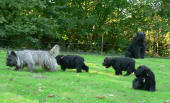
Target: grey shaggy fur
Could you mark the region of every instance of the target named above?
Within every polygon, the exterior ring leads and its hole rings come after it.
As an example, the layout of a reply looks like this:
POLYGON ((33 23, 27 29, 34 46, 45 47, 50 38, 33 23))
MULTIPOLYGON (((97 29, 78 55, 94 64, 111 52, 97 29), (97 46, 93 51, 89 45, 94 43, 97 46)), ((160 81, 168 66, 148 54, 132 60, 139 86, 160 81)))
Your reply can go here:
POLYGON ((31 72, 35 69, 36 69, 37 66, 42 66, 44 69, 52 71, 57 71, 57 65, 58 65, 55 58, 59 52, 59 47, 60 46, 56 45, 49 51, 34 50, 30 50, 16 51, 8 51, 7 54, 7 61, 6 65, 11 67, 14 66, 16 67, 15 70, 23 69, 24 67, 28 67, 28 68, 31 72))

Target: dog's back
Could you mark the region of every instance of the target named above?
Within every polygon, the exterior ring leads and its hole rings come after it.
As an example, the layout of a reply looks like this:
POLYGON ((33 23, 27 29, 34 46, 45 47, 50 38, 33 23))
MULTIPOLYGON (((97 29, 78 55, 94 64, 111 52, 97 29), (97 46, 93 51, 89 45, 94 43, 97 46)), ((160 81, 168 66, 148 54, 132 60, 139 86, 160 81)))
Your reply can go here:
POLYGON ((111 59, 115 61, 116 62, 120 62, 118 63, 125 64, 130 62, 134 62, 136 61, 131 58, 127 57, 116 57, 111 59))
POLYGON ((84 58, 81 57, 76 55, 58 55, 56 58, 59 65, 62 65, 68 68, 75 68, 76 66, 77 65, 84 62, 84 58))
POLYGON ((117 57, 112 59, 114 60, 116 65, 118 66, 119 64, 119 67, 122 69, 120 70, 126 71, 128 68, 130 72, 134 72, 135 70, 135 60, 131 59, 133 58, 125 57, 117 57))
POLYGON ((16 52, 18 57, 20 58, 21 62, 23 62, 24 65, 30 64, 31 63, 36 65, 40 65, 45 63, 48 59, 52 58, 52 57, 49 53, 49 51, 45 51, 37 50, 38 51, 34 50, 25 50, 21 51, 18 51, 16 52))

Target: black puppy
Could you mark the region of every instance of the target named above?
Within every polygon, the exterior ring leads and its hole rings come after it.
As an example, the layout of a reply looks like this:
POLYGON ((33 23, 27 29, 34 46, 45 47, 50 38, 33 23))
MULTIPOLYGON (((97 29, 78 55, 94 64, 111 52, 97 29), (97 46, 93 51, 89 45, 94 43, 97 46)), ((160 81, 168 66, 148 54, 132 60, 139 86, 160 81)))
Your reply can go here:
POLYGON ((109 68, 111 66, 114 68, 116 76, 117 75, 122 75, 122 71, 127 71, 126 76, 129 75, 135 71, 135 62, 132 58, 124 57, 114 57, 116 58, 110 57, 106 57, 104 60, 103 65, 105 68, 109 68))
POLYGON ((56 57, 57 62, 60 66, 61 64, 61 68, 64 72, 66 69, 67 68, 73 69, 76 68, 77 69, 77 73, 82 72, 82 69, 86 71, 87 73, 89 70, 88 66, 86 66, 84 62, 84 58, 80 57, 81 56, 69 55, 59 55, 57 56, 56 57))
POLYGON ((156 83, 155 80, 155 76, 153 72, 147 67, 143 65, 141 67, 140 65, 136 71, 135 70, 135 75, 136 77, 133 81, 133 88, 135 89, 139 89, 151 91, 155 91, 155 87, 156 83))
POLYGON ((145 33, 143 32, 138 32, 136 37, 134 37, 133 41, 131 43, 128 48, 126 52, 125 57, 136 58, 144 58, 145 54, 145 33))

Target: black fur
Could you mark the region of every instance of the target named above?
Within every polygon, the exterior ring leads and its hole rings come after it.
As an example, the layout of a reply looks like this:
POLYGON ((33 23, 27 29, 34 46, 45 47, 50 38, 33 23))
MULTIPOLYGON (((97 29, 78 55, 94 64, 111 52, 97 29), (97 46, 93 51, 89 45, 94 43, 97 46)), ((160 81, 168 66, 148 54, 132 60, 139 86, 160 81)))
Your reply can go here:
POLYGON ((155 76, 153 72, 147 67, 143 65, 141 67, 140 65, 136 71, 135 70, 135 75, 136 77, 133 81, 133 88, 135 89, 139 89, 151 91, 155 91, 155 87, 156 83, 155 80, 155 76))
POLYGON ((110 57, 106 57, 104 60, 103 65, 104 67, 109 68, 111 65, 113 67, 115 71, 115 75, 122 75, 122 71, 127 71, 126 75, 129 75, 135 71, 135 62, 132 58, 124 57, 114 57, 116 58, 110 57))
POLYGON ((125 57, 136 58, 144 58, 145 54, 145 33, 143 32, 138 32, 136 38, 135 36, 132 42, 129 46, 126 52, 125 57))
POLYGON ((86 66, 84 62, 84 58, 80 57, 81 56, 69 55, 59 55, 57 56, 56 57, 57 62, 60 66, 61 64, 61 68, 64 72, 66 69, 67 68, 72 69, 76 68, 77 69, 77 73, 82 72, 82 69, 86 71, 87 73, 89 70, 88 66, 86 66))
POLYGON ((16 67, 15 70, 23 69, 21 67, 17 66, 17 54, 13 51, 9 52, 8 50, 7 55, 6 66, 10 66, 11 67, 15 66, 16 67))
POLYGON ((13 51, 10 52, 12 53, 7 52, 7 56, 6 65, 12 67, 12 66, 16 66, 17 64, 17 56, 15 52, 13 51))

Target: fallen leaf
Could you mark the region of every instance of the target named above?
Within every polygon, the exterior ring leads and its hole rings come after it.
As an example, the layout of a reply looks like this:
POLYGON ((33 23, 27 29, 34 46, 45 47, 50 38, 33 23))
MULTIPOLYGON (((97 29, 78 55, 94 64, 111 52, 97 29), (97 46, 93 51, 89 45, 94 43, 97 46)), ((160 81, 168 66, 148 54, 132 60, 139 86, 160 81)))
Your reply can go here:
POLYGON ((166 101, 163 102, 165 103, 170 103, 170 100, 166 100, 166 101))
POLYGON ((13 81, 15 79, 11 78, 10 77, 9 81, 13 81))
POLYGON ((56 95, 52 94, 50 94, 46 97, 51 98, 55 96, 56 95))
POLYGON ((37 92, 32 92, 33 95, 37 94, 35 93, 37 92))
POLYGON ((96 98, 101 99, 105 99, 107 97, 105 96, 96 96, 96 98))
POLYGON ((70 100, 71 98, 70 97, 66 98, 70 100))
POLYGON ((128 96, 125 94, 123 94, 123 96, 128 96))
POLYGON ((43 92, 42 88, 41 87, 37 90, 39 90, 39 92, 43 92))

